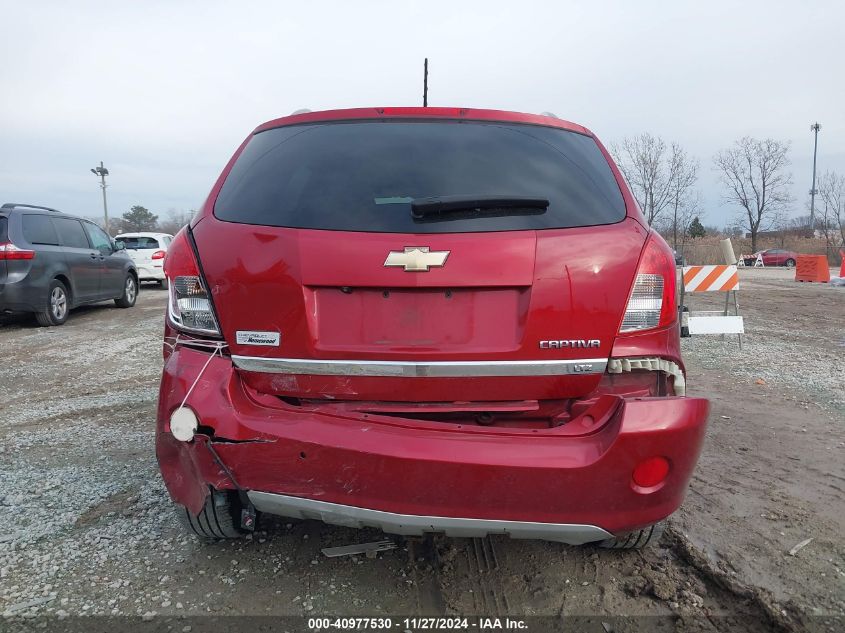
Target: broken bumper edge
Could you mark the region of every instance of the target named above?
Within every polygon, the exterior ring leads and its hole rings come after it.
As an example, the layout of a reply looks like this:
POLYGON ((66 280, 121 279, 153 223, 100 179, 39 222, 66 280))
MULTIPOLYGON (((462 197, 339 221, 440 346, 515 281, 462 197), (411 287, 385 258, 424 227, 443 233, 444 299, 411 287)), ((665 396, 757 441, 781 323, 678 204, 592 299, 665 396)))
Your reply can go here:
POLYGON ((374 526, 391 533, 410 534, 441 531, 449 535, 498 534, 571 543, 593 542, 634 531, 665 519, 681 505, 704 440, 708 407, 706 400, 680 397, 613 399, 613 405, 591 411, 588 427, 565 425, 541 432, 504 429, 463 429, 435 423, 369 419, 290 407, 269 397, 259 402, 247 393, 229 359, 181 348, 166 361, 159 401, 156 450, 162 477, 173 501, 198 514, 210 489, 241 490, 259 511, 291 517, 312 518, 345 527, 374 526), (186 405, 195 409, 202 423, 202 430, 189 442, 178 441, 169 431, 168 419, 196 383, 186 405), (665 480, 647 489, 634 484, 632 473, 639 464, 655 456, 663 457, 671 466, 665 480))

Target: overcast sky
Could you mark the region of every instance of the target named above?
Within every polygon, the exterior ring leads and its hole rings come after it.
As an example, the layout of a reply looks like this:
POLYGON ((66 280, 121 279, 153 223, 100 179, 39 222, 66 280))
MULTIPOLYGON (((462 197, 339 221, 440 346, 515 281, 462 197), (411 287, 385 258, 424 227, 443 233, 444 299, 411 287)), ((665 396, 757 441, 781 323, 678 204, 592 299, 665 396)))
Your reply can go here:
POLYGON ((103 160, 111 173, 108 190, 111 214, 118 215, 139 203, 164 216, 168 209, 196 209, 237 145, 257 124, 299 109, 421 104, 423 57, 430 57, 430 105, 481 107, 534 112, 548 111, 591 128, 606 144, 645 131, 679 142, 702 162, 700 188, 705 199, 705 223, 723 225, 735 212, 722 204, 712 154, 744 135, 790 140, 795 202, 792 215, 803 214, 812 173, 812 122, 820 121, 818 170, 845 173, 845 2, 714 2, 601 2, 434 2, 177 2, 109 3, 0 1, 3 30, 0 45, 0 200, 43 204, 90 217, 102 213, 100 191, 89 169, 103 160))

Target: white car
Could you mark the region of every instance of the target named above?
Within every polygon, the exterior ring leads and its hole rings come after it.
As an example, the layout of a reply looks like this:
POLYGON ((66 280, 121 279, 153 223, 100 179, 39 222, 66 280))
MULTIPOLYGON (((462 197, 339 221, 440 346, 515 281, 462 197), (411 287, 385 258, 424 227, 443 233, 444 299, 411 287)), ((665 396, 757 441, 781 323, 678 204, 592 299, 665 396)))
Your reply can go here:
POLYGON ((167 280, 164 274, 163 263, 168 248, 173 238, 170 234, 152 232, 123 233, 115 237, 115 241, 123 245, 136 267, 139 275, 139 281, 157 281, 163 288, 167 288, 167 280))

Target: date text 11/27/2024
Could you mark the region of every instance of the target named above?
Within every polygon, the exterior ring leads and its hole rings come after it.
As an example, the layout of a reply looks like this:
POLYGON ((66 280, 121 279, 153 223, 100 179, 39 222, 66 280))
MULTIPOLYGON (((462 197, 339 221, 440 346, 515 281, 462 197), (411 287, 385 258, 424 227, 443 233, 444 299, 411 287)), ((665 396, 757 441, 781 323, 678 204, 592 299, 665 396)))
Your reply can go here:
POLYGON ((396 619, 385 617, 372 618, 358 617, 322 618, 316 617, 308 619, 308 628, 313 631, 342 630, 360 631, 371 630, 389 630, 400 627, 403 631, 430 631, 465 630, 487 631, 510 630, 528 630, 526 621, 518 618, 481 617, 472 619, 461 617, 415 617, 396 619))

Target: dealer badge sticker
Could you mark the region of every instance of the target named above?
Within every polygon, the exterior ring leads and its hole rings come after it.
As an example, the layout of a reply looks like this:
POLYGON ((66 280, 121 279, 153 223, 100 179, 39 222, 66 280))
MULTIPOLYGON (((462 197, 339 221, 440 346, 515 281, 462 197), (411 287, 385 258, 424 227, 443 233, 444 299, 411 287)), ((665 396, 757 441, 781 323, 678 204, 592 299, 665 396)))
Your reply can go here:
POLYGON ((237 344, 242 345, 271 346, 279 347, 281 334, 277 332, 259 331, 236 331, 236 340, 237 344))

